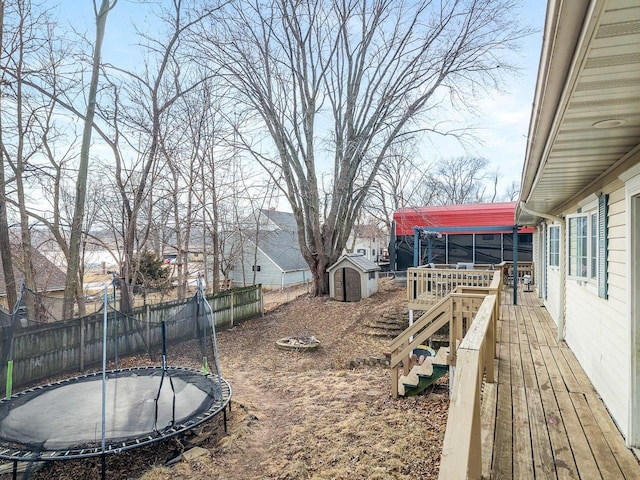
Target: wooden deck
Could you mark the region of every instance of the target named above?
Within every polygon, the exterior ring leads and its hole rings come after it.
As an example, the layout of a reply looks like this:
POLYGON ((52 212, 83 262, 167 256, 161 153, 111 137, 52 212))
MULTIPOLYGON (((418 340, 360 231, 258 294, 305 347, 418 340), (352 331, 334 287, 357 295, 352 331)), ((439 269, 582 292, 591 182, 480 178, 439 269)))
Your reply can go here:
POLYGON ((569 348, 564 344, 558 344, 555 325, 535 294, 519 292, 518 306, 514 306, 509 294, 503 297, 502 312, 498 327, 497 364, 497 383, 484 385, 482 409, 483 478, 505 479, 640 479, 640 467, 636 458, 625 446, 624 441, 599 397, 569 348))

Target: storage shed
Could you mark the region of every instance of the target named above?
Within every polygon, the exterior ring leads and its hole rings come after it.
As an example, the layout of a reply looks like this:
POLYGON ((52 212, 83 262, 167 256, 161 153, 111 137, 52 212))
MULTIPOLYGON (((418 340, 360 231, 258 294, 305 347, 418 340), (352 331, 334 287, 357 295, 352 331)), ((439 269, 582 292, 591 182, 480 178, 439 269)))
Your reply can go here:
POLYGON ((340 257, 337 262, 328 269, 330 288, 330 297, 340 301, 353 302, 359 301, 363 298, 367 298, 378 291, 378 273, 381 267, 369 260, 364 255, 350 253, 340 257))

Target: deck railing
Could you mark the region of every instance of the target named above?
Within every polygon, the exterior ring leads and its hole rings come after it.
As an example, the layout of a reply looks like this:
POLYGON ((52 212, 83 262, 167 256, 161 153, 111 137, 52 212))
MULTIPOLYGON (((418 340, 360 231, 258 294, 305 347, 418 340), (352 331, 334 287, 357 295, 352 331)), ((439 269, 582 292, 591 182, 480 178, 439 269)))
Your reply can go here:
POLYGON ((407 273, 407 288, 408 308, 414 310, 429 310, 433 305, 453 291, 457 286, 468 286, 488 288, 493 280, 494 273, 502 271, 496 268, 490 270, 491 266, 477 266, 472 270, 449 268, 445 266, 438 265, 433 268, 426 267, 408 268, 407 273))
POLYGON ((462 478, 481 478, 482 455, 480 421, 480 394, 483 377, 489 382, 494 382, 494 360, 496 356, 496 331, 500 308, 500 297, 504 273, 501 267, 490 274, 491 282, 486 286, 458 286, 439 301, 391 343, 391 375, 392 397, 397 398, 400 372, 407 375, 412 365, 412 351, 445 325, 449 325, 449 336, 450 346, 447 364, 456 367, 453 381, 453 385, 439 479, 462 478))
MULTIPOLYGON (((395 338, 390 346, 391 354, 391 372, 392 394, 395 399, 398 394, 398 381, 401 373, 407 375, 411 367, 413 350, 426 341, 445 325, 449 325, 449 339, 450 349, 447 364, 456 365, 457 351, 455 347, 460 344, 474 321, 477 314, 487 295, 493 294, 497 297, 500 291, 502 282, 502 270, 496 270, 492 272, 484 271, 483 276, 487 276, 492 280, 485 286, 458 286, 432 306, 422 308, 427 311, 411 325, 395 338)), ((499 309, 499 302, 497 300, 494 315, 496 319, 499 309)), ((495 356, 495 345, 491 353, 495 356)))
POLYGON ((482 474, 481 407, 481 388, 484 375, 486 381, 492 384, 495 380, 494 365, 496 346, 496 326, 499 292, 488 295, 477 312, 473 323, 457 350, 457 359, 439 474, 439 479, 480 479, 482 474))
MULTIPOLYGON (((449 265, 422 266, 407 269, 407 287, 408 309, 413 310, 428 310, 440 300, 459 286, 469 286, 489 288, 493 280, 495 272, 501 272, 503 284, 513 284, 513 262, 504 262, 495 265, 474 265, 474 269, 456 269, 449 265)), ((534 262, 518 262, 518 280, 520 284, 527 275, 534 284, 534 262)))

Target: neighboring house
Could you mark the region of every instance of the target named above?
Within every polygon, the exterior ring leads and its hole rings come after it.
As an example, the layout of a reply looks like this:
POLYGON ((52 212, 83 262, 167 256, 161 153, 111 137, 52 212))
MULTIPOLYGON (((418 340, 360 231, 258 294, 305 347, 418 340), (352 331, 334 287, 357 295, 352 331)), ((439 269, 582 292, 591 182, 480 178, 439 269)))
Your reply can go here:
POLYGON ((271 210, 261 210, 258 225, 234 235, 235 241, 229 244, 229 248, 233 248, 236 252, 230 277, 234 285, 262 284, 266 288, 281 288, 313 280, 310 269, 300 250, 297 233, 297 226, 293 214, 271 210))
POLYGON ((516 223, 535 226, 534 255, 538 293, 558 327, 558 334, 572 350, 607 407, 629 446, 640 448, 640 2, 624 0, 562 1, 551 0, 548 7, 541 60, 531 121, 516 223))
MULTIPOLYGON (((441 264, 473 263, 484 264, 493 264, 513 260, 513 230, 516 202, 491 203, 417 207, 400 209, 395 212, 390 249, 391 270, 402 271, 414 266, 414 227, 437 228, 436 232, 426 238, 422 237, 418 244, 419 254, 419 265, 430 263, 441 264), (499 230, 494 227, 504 227, 499 230)), ((532 228, 522 228, 518 234, 518 260, 523 261, 532 261, 532 228)))
POLYGON ((330 293, 330 297, 340 301, 351 302, 357 302, 364 298, 367 298, 378 291, 379 283, 378 273, 381 268, 376 264, 368 259, 363 255, 355 253, 343 255, 331 266, 327 269, 329 275, 330 293))
POLYGON ((348 248, 346 253, 355 253, 363 255, 369 260, 373 262, 379 262, 388 260, 388 252, 387 248, 389 241, 388 237, 377 225, 371 224, 363 224, 361 225, 355 225, 347 243, 348 248))
MULTIPOLYGON (((42 306, 47 312, 47 314, 42 314, 41 320, 45 320, 60 319, 62 312, 62 298, 64 294, 66 275, 61 269, 57 267, 38 251, 33 250, 31 254, 31 259, 33 263, 35 274, 35 280, 38 292, 44 296, 41 300, 42 306)), ((21 250, 17 247, 12 245, 13 261, 13 271, 16 284, 16 293, 20 296, 20 288, 23 282, 24 276, 24 265, 21 250)), ((0 300, 4 308, 11 311, 15 305, 6 305, 6 286, 4 274, 0 261, 0 300)))

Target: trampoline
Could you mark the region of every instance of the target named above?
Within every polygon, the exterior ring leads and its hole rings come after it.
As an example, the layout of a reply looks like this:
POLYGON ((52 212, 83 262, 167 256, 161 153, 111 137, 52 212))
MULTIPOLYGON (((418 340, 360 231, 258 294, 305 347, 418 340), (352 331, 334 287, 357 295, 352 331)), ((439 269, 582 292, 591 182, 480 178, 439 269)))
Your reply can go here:
MULTIPOLYGON (((203 286, 199 280, 198 291, 187 303, 161 311, 158 321, 152 321, 148 312, 142 317, 109 309, 109 297, 105 288, 100 336, 99 324, 84 328, 85 336, 90 336, 95 345, 102 345, 102 370, 31 388, 11 395, 14 355, 14 339, 22 324, 16 313, 22 311, 23 293, 9 321, 0 322, 4 336, 0 335, 0 361, 7 362, 7 395, 0 400, 0 459, 14 462, 14 480, 18 462, 50 461, 102 457, 102 479, 106 476, 106 456, 152 444, 186 432, 222 413, 226 432, 226 412, 232 393, 229 383, 221 376, 216 340, 214 313, 204 294, 203 286), (152 362, 155 348, 161 348, 161 365, 126 368, 118 368, 118 354, 136 355, 146 351, 152 362), (201 370, 184 366, 169 366, 167 345, 177 345, 187 340, 198 340, 199 348, 191 346, 182 351, 181 361, 202 365, 201 370), (107 359, 114 357, 115 369, 107 370, 107 359)), ((45 338, 50 334, 46 326, 42 329, 38 326, 35 332, 45 338)), ((24 383, 28 376, 22 363, 18 377, 24 383)))
POLYGON ((203 374, 199 370, 182 367, 140 367, 106 372, 106 446, 103 451, 101 443, 102 429, 102 372, 80 376, 23 391, 0 401, 0 459, 18 461, 49 461, 91 457, 120 452, 150 444, 190 430, 222 412, 226 416, 226 409, 231 397, 231 389, 226 380, 215 374, 203 374))

